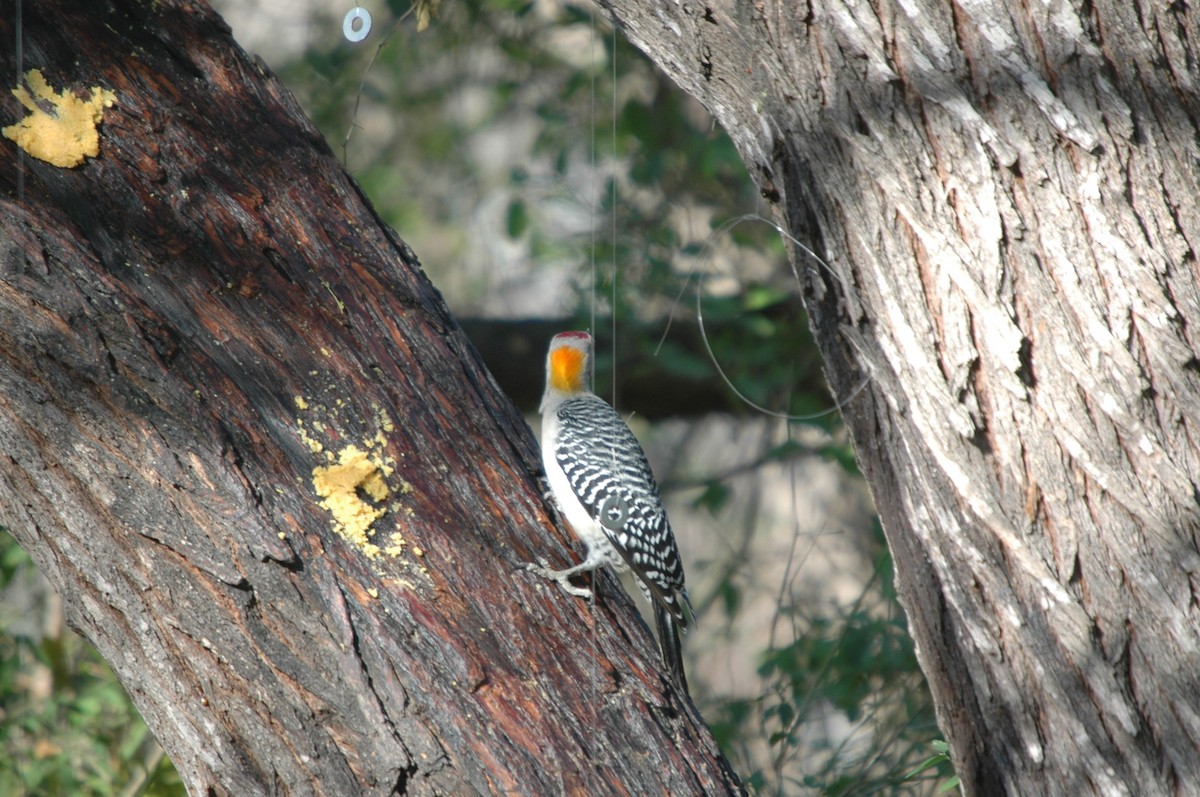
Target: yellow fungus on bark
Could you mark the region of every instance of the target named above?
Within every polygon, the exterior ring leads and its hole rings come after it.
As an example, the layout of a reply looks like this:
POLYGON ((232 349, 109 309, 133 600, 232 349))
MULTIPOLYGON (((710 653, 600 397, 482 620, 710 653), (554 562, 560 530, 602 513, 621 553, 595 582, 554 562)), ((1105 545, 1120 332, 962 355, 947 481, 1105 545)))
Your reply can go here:
POLYGON ((83 164, 85 157, 96 157, 99 153, 99 138, 97 127, 102 119, 104 108, 111 107, 116 99, 115 93, 98 87, 91 88, 89 99, 83 100, 67 89, 57 92, 49 85, 39 70, 33 69, 26 73, 25 82, 28 87, 19 85, 11 91, 30 113, 16 124, 3 128, 0 132, 32 156, 59 167, 70 168, 83 164))

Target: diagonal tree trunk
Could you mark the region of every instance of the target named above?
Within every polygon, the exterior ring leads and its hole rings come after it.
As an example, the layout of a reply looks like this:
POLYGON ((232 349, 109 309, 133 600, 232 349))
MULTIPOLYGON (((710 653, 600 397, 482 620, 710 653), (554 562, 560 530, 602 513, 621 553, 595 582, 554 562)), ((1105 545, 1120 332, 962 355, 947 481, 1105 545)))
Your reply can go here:
MULTIPOLYGON (((408 248, 379 220, 279 82, 237 48, 221 20, 200 2, 24 2, 21 38, 28 88, 45 125, 32 140, 0 140, 0 517, 61 593, 71 621, 106 657, 194 794, 703 794, 736 792, 739 786, 689 702, 659 673, 653 641, 610 579, 595 613, 516 567, 552 545, 530 432, 483 368, 408 248), (99 117, 98 152, 68 140, 93 131, 99 117), (95 104, 68 114, 72 95, 95 104)), ((17 41, 13 2, 0 1, 0 41, 17 41)), ((16 49, 0 48, 0 75, 17 75, 16 49)), ((4 104, 5 125, 25 114, 14 99, 4 104)), ((559 537, 552 554, 563 563, 572 555, 559 537)))
POLYGON ((796 253, 794 260, 831 385, 842 401, 895 556, 897 578, 965 794, 1161 795, 1193 793, 1200 776, 1200 616, 1197 608, 1200 447, 1200 294, 1194 239, 1200 238, 1200 106, 1197 96, 1200 18, 1185 5, 1105 0, 1080 4, 965 1, 648 3, 643 0, 603 0, 632 39, 718 117, 785 226, 822 253, 828 267, 796 253))

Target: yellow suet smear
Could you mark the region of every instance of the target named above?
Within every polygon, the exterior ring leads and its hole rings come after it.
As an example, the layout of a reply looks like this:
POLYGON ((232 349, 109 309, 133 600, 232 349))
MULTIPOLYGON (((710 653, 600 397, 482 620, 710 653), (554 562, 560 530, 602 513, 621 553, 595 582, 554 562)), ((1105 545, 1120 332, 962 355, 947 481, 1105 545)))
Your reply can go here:
POLYGON ((555 350, 550 356, 550 382, 556 389, 567 392, 577 392, 584 389, 584 367, 586 359, 583 352, 574 348, 565 347, 555 350))
POLYGON ((377 504, 386 500, 391 492, 383 479, 394 470, 385 463, 371 457, 358 447, 351 445, 341 451, 336 464, 326 467, 317 467, 312 470, 314 489, 324 499, 320 502, 334 517, 335 530, 346 540, 356 545, 371 558, 380 554, 380 547, 370 542, 372 524, 386 512, 385 508, 373 505, 364 499, 364 495, 377 504))
POLYGON ((111 107, 116 99, 115 93, 96 87, 92 88, 89 99, 83 101, 66 89, 59 93, 49 86, 39 69, 32 69, 24 76, 28 88, 18 85, 12 92, 30 113, 16 124, 4 128, 0 132, 32 156, 59 167, 70 168, 83 164, 85 157, 96 157, 99 153, 99 139, 97 128, 102 119, 104 108, 111 107))

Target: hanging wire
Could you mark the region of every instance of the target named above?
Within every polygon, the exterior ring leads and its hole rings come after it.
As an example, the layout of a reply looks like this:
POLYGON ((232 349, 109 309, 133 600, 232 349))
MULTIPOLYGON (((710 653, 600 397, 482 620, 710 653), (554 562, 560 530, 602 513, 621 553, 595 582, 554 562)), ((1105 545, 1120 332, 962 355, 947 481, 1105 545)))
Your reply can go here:
MULTIPOLYGON (((348 168, 348 146, 354 130, 357 128, 357 118, 366 81, 369 73, 373 67, 381 52, 392 36, 406 18, 413 14, 416 8, 415 3, 399 17, 390 26, 372 55, 363 73, 356 93, 351 123, 342 142, 343 156, 343 167, 348 168)), ((368 21, 364 27, 369 31, 370 26, 368 14, 368 21)))
POLYGON ((617 358, 616 354, 617 336, 618 281, 619 274, 617 224, 617 85, 617 29, 614 23, 611 35, 611 105, 612 109, 611 124, 612 166, 610 181, 611 194, 610 229, 610 243, 612 255, 611 320, 611 338, 612 342, 611 363, 611 387, 613 406, 616 407, 617 393, 617 358))
MULTIPOLYGON (((15 58, 17 74, 14 85, 21 86, 23 79, 23 37, 22 0, 17 0, 15 11, 15 58)), ((24 197, 24 147, 17 146, 17 197, 18 203, 23 203, 24 197)))
MULTIPOLYGON (((598 191, 589 191, 589 210, 590 252, 589 257, 591 277, 589 333, 596 334, 596 318, 598 275, 596 262, 597 244, 597 227, 596 223, 598 195, 598 191)), ((590 121, 589 130, 592 180, 597 174, 597 144, 595 127, 597 83, 596 71, 593 67, 590 71, 590 121)), ((589 64, 594 66, 596 58, 596 46, 597 36, 595 7, 591 6, 590 17, 591 35, 589 39, 589 64)))
MULTIPOLYGON (((769 225, 815 261, 842 284, 843 290, 848 293, 848 287, 843 277, 810 248, 801 242, 777 224, 755 212, 730 219, 712 232, 706 241, 702 257, 692 267, 674 301, 667 325, 653 353, 657 356, 668 335, 674 316, 674 308, 678 305, 693 277, 697 279, 696 302, 697 319, 703 343, 710 360, 720 377, 739 400, 761 414, 791 422, 814 420, 840 411, 859 395, 871 380, 870 374, 843 400, 837 402, 831 407, 816 413, 801 415, 795 415, 772 410, 757 403, 744 394, 733 382, 722 367, 711 345, 705 325, 702 302, 704 271, 698 268, 712 259, 715 242, 739 224, 750 221, 760 221, 769 225)), ((793 274, 798 283, 800 279, 793 266, 793 274)))

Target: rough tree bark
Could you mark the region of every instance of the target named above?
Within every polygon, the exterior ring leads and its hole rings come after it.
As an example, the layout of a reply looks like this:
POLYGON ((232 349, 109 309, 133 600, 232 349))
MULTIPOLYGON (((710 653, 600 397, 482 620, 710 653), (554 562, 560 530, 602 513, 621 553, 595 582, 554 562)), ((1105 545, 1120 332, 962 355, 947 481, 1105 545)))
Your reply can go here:
POLYGON ((1194 238, 1200 237, 1200 106, 1197 99, 1200 18, 1186 5, 1119 0, 1034 4, 1013 0, 840 2, 603 0, 631 38, 716 116, 733 138, 762 190, 792 233, 821 252, 829 266, 794 257, 831 384, 840 398, 895 555, 896 579, 966 794, 1163 795, 1192 793, 1200 782, 1200 618, 1196 591, 1200 436, 1200 296, 1194 238))
MULTIPOLYGON (((537 458, 528 427, 496 388, 408 249, 376 216, 278 81, 241 53, 211 9, 187 0, 24 3, 22 41, 29 92, 45 126, 19 150, 7 137, 0 148, 0 517, 62 594, 70 621, 105 655, 194 794, 698 794, 734 792, 739 786, 686 698, 660 676, 655 644, 611 579, 595 611, 516 567, 541 550, 564 564, 574 555, 551 530, 536 480, 537 458), (101 116, 98 154, 55 132, 87 135, 101 116), (68 114, 71 95, 98 102, 68 114)), ((0 41, 15 42, 13 3, 0 1, 0 41)), ((0 46, 0 75, 17 75, 16 49, 0 46)), ((11 97, 3 104, 6 126, 27 112, 11 97)))

